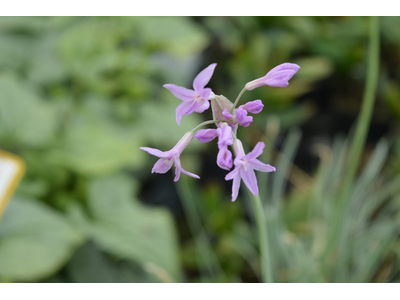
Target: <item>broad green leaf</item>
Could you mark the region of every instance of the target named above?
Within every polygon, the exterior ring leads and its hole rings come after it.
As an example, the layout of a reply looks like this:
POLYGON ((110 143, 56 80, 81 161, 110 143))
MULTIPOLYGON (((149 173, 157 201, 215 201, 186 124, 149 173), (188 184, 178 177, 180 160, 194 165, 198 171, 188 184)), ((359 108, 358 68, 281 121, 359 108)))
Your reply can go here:
POLYGON ((175 230, 171 215, 163 209, 146 207, 133 198, 131 178, 120 176, 113 177, 97 179, 90 182, 88 190, 88 207, 91 218, 87 219, 79 210, 75 209, 71 214, 75 221, 81 225, 83 231, 97 244, 105 251, 126 259, 130 259, 141 264, 145 270, 155 275, 162 282, 180 281, 180 269, 178 257, 178 248, 175 230))
POLYGON ((205 32, 202 28, 198 26, 187 17, 141 17, 137 19, 144 44, 149 47, 158 48, 171 54, 178 56, 186 56, 195 55, 201 53, 208 44, 208 38, 205 32))
POLYGON ((131 261, 121 260, 114 259, 99 249, 92 243, 88 243, 76 251, 66 268, 66 271, 70 280, 76 283, 119 283, 128 282, 126 283, 135 282, 150 282, 150 276, 136 264, 131 261))
POLYGON ((76 110, 74 114, 69 122, 64 135, 60 137, 58 142, 48 153, 49 159, 55 164, 85 175, 100 175, 114 172, 126 167, 140 167, 144 162, 143 158, 145 153, 139 149, 141 142, 139 127, 127 126, 122 126, 105 114, 110 110, 110 104, 100 98, 93 98, 91 99, 85 99, 85 104, 81 110, 76 110))
POLYGON ((27 147, 41 147, 46 145, 51 141, 54 136, 57 125, 57 115, 55 109, 48 103, 44 102, 36 91, 25 82, 20 81, 12 77, 0 76, 0 139, 4 143, 8 145, 27 147))
POLYGON ((6 278, 16 281, 33 281, 41 279, 58 271, 66 262, 80 243, 82 242, 82 237, 60 214, 33 199, 15 198, 11 201, 0 223, 0 277, 6 278))

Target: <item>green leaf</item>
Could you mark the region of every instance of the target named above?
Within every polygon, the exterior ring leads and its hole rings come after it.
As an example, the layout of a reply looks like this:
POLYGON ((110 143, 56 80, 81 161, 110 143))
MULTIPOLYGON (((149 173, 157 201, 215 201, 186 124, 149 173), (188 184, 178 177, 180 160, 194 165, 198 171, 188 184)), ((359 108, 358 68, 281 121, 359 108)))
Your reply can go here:
POLYGON ((54 109, 50 104, 43 101, 35 90, 25 83, 10 77, 1 76, 0 79, 0 140, 7 145, 31 147, 41 147, 47 145, 54 135, 57 125, 57 116, 54 109))
POLYGON ((81 225, 83 231, 98 245, 107 252, 139 263, 150 273, 154 274, 161 282, 180 281, 180 269, 178 257, 178 248, 176 235, 172 217, 166 210, 158 208, 148 208, 133 199, 132 184, 132 179, 122 176, 115 176, 91 181, 88 190, 88 205, 91 217, 90 221, 76 208, 71 214, 75 221, 81 225))
POLYGON ((114 172, 124 167, 140 167, 144 161, 143 159, 145 152, 138 149, 141 145, 140 132, 137 127, 120 125, 104 113, 104 111, 110 111, 111 104, 100 98, 94 98, 92 99, 85 99, 85 106, 80 110, 76 110, 68 125, 64 134, 56 145, 49 150, 48 156, 50 161, 57 165, 62 166, 84 175, 101 175, 114 172))
POLYGON ((31 199, 15 198, 10 201, 8 209, 6 211, 0 224, 0 276, 9 279, 17 281, 36 281, 52 274, 59 270, 71 256, 75 249, 81 242, 82 238, 64 218, 60 214, 40 203, 31 199))
POLYGON ((151 282, 149 276, 137 265, 130 261, 117 260, 104 253, 92 243, 87 243, 77 251, 67 266, 66 269, 68 276, 72 282, 81 283, 108 283, 151 282))
POLYGON ((177 56, 189 56, 198 54, 204 50, 208 43, 208 38, 203 29, 195 24, 188 17, 140 17, 138 20, 138 24, 140 28, 144 44, 149 47, 157 48, 177 56))

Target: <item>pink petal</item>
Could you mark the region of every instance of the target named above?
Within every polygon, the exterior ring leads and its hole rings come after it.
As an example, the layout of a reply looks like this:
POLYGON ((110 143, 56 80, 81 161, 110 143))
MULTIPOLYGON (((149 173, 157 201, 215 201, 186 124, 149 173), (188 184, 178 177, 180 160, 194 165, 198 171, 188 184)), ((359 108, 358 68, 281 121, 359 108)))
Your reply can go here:
POLYGON ((176 175, 174 179, 175 182, 179 180, 180 176, 180 172, 181 172, 187 175, 197 179, 199 179, 201 178, 197 175, 189 172, 185 170, 181 167, 181 165, 179 157, 176 157, 175 160, 175 168, 176 166, 175 175, 176 175))
POLYGON ((197 93, 194 91, 183 87, 177 86, 173 84, 166 84, 162 86, 166 88, 174 95, 174 96, 183 101, 192 101, 196 97, 197 93))
POLYGON ((201 113, 208 109, 210 106, 210 104, 208 100, 203 100, 196 102, 196 107, 195 111, 198 113, 201 113))
POLYGON ((284 63, 279 65, 272 69, 263 77, 259 78, 247 83, 245 86, 246 90, 252 90, 258 87, 262 86, 267 85, 275 87, 285 87, 290 83, 288 82, 293 76, 300 68, 298 65, 291 63, 284 63))
POLYGON ((161 151, 157 149, 146 147, 140 147, 139 149, 143 150, 147 152, 152 155, 159 157, 167 157, 169 153, 168 151, 166 152, 161 151))
POLYGON ((222 148, 233 144, 232 128, 226 123, 220 123, 219 128, 216 130, 219 137, 218 142, 218 148, 220 149, 222 148))
POLYGON ((263 152, 264 147, 265 149, 265 144, 262 142, 258 142, 252 151, 247 154, 246 157, 247 160, 251 160, 256 158, 262 154, 263 152))
POLYGON ((222 113, 223 116, 225 121, 227 121, 233 118, 233 115, 226 109, 224 109, 222 113))
POLYGON ((155 164, 152 169, 152 173, 158 173, 163 174, 167 172, 172 166, 172 161, 168 161, 170 160, 164 158, 160 158, 155 164))
POLYGON ((210 80, 213 74, 215 68, 217 64, 215 63, 213 63, 199 73, 196 77, 193 82, 193 86, 194 90, 201 94, 201 91, 210 80))
POLYGON ((206 143, 211 141, 216 137, 218 136, 217 131, 216 129, 203 129, 198 131, 195 137, 196 138, 202 143, 206 143))
POLYGON ((258 188, 256 176, 254 170, 250 167, 252 166, 247 165, 247 171, 244 170, 244 168, 240 168, 240 175, 246 185, 252 193, 256 196, 258 195, 258 188))
POLYGON ((232 202, 234 202, 237 198, 240 186, 240 179, 239 168, 235 168, 235 169, 226 175, 225 180, 232 180, 233 178, 232 187, 232 202))
POLYGON ((183 115, 187 115, 195 111, 195 103, 194 101, 192 102, 182 102, 176 109, 176 120, 179 126, 180 124, 181 126, 181 120, 183 115))
POLYGON ((223 147, 225 148, 220 149, 217 156, 217 165, 221 168, 226 170, 230 170, 232 167, 233 163, 232 158, 232 153, 226 148, 228 147, 223 147))
POLYGON ((201 90, 200 89, 199 93, 202 99, 206 100, 207 102, 209 98, 212 91, 210 88, 205 88, 201 90))
POLYGON ((300 68, 297 64, 288 63, 284 63, 282 64, 277 66, 268 72, 265 77, 264 83, 267 85, 277 87, 285 87, 290 83, 288 82, 293 76, 300 68))
POLYGON ((248 164, 254 169, 259 171, 268 172, 276 172, 276 168, 268 164, 265 164, 260 161, 257 159, 252 159, 248 161, 248 164))
POLYGON ((256 100, 248 102, 247 103, 241 106, 239 106, 251 113, 256 114, 260 113, 262 110, 264 106, 261 100, 256 100))

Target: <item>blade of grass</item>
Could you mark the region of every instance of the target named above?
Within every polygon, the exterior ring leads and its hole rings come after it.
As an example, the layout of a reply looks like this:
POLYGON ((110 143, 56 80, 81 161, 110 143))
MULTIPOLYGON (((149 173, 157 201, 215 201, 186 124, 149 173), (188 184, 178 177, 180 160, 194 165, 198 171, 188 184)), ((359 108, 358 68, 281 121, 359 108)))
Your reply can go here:
POLYGON ((357 172, 365 143, 371 119, 376 95, 379 76, 379 55, 380 51, 379 22, 379 18, 373 15, 370 19, 369 44, 368 52, 367 75, 364 93, 361 110, 357 123, 354 137, 351 146, 342 190, 339 200, 340 200, 339 213, 340 215, 344 207, 357 172))
MULTIPOLYGON (((199 255, 207 269, 210 276, 215 282, 218 274, 223 277, 223 281, 227 283, 227 278, 220 264, 218 259, 215 254, 204 230, 202 224, 195 202, 197 198, 193 192, 185 176, 182 176, 177 183, 177 190, 181 200, 182 200, 182 204, 187 221, 198 251, 199 255)), ((199 270, 201 269, 201 265, 198 263, 199 270)))

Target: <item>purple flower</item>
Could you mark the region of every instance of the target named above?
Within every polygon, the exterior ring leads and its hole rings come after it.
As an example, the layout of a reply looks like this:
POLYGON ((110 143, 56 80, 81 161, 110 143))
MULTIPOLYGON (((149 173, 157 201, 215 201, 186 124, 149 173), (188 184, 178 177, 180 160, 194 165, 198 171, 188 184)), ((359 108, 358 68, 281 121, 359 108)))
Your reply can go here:
POLYGON ((225 180, 233 180, 232 191, 232 202, 237 199, 241 178, 246 185, 253 194, 257 196, 258 194, 258 190, 257 179, 254 170, 257 170, 265 172, 275 172, 276 170, 274 167, 263 163, 256 158, 261 155, 265 146, 264 142, 258 142, 254 149, 246 155, 243 148, 241 141, 235 138, 233 145, 235 151, 236 157, 234 161, 235 168, 231 172, 226 175, 225 180))
POLYGON ((217 157, 217 165, 221 168, 229 171, 232 167, 233 163, 232 157, 232 153, 228 150, 228 146, 224 146, 220 148, 217 157))
POLYGON ((264 106, 261 100, 253 100, 255 101, 250 101, 245 104, 240 106, 248 112, 253 114, 257 114, 261 112, 264 106))
POLYGON ((195 137, 196 138, 202 143, 206 143, 211 141, 216 137, 218 136, 217 130, 215 129, 203 129, 198 131, 195 137))
POLYGON ((205 85, 208 83, 212 76, 215 68, 217 64, 213 63, 199 73, 196 77, 193 82, 193 90, 171 84, 166 84, 162 86, 167 88, 174 96, 183 101, 176 109, 176 120, 179 126, 181 124, 181 120, 183 115, 188 115, 194 112, 201 113, 208 109, 210 105, 209 98, 212 93, 211 88, 205 88, 205 85))
POLYGON ((226 122, 220 122, 217 129, 211 129, 199 130, 195 137, 202 143, 210 142, 216 137, 218 136, 218 145, 219 151, 217 157, 217 164, 220 168, 224 169, 229 170, 231 169, 233 164, 232 159, 232 153, 228 150, 228 146, 233 144, 233 140, 232 133, 232 129, 226 122))
POLYGON ((197 175, 189 172, 185 170, 181 167, 180 159, 180 155, 183 151, 188 145, 194 137, 194 133, 191 131, 186 133, 176 145, 169 151, 164 152, 157 149, 146 147, 140 147, 140 149, 145 151, 152 155, 156 156, 161 158, 155 163, 151 173, 159 173, 163 174, 170 170, 173 163, 176 168, 174 182, 178 181, 180 177, 181 172, 198 179, 201 178, 197 175))
POLYGON ((290 83, 288 82, 293 76, 300 68, 297 64, 289 63, 283 63, 270 70, 265 76, 249 82, 245 86, 245 90, 252 90, 258 87, 266 85, 276 87, 285 87, 290 83))
POLYGON ((247 127, 248 127, 253 120, 253 117, 249 116, 247 116, 247 111, 241 107, 239 107, 239 108, 235 110, 235 115, 233 115, 226 109, 223 110, 222 114, 223 116, 225 121, 230 121, 229 123, 232 127, 237 123, 242 126, 247 127))
POLYGON ((218 148, 220 149, 223 147, 227 146, 232 145, 233 142, 232 129, 227 123, 223 122, 222 122, 218 124, 218 129, 216 129, 219 139, 218 140, 218 148))

